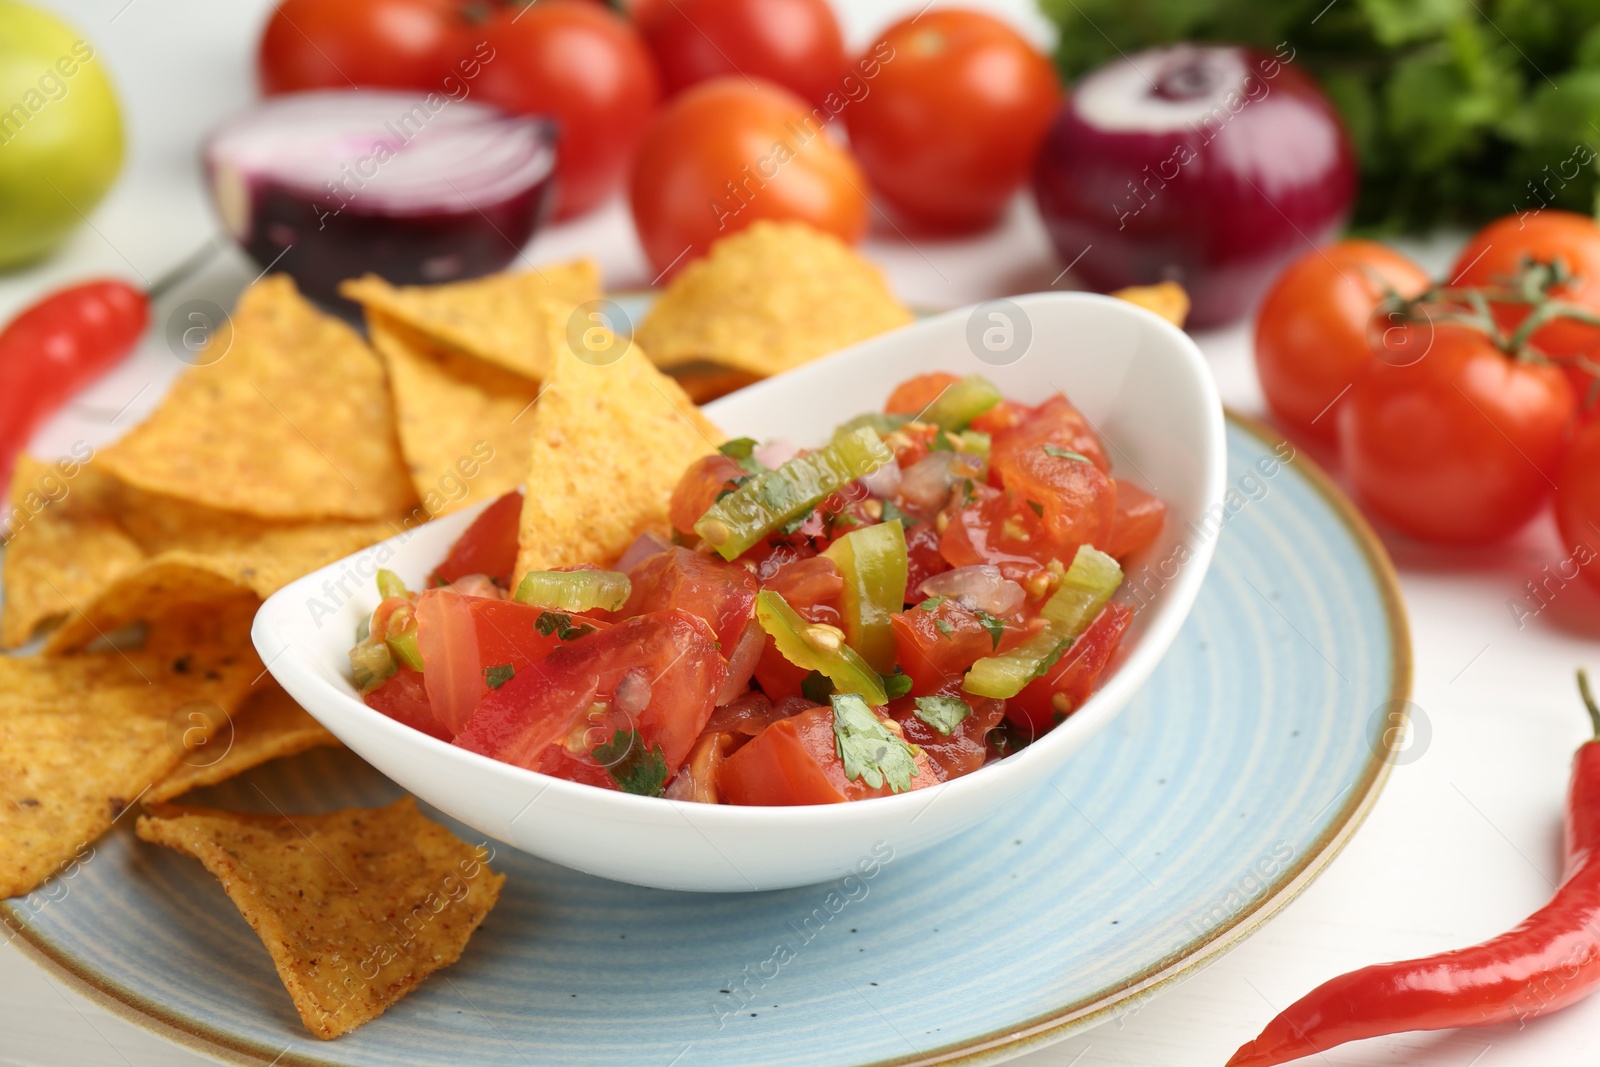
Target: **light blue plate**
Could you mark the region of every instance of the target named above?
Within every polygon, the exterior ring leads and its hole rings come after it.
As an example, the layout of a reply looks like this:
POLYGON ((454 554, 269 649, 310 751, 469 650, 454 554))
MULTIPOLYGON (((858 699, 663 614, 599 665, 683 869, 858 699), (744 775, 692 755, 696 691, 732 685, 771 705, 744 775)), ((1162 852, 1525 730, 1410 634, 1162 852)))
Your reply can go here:
MULTIPOLYGON (((307 1037, 256 937, 198 862, 134 840, 124 825, 69 882, 0 907, 29 946, 113 1008, 199 1049, 235 1062, 400 1067, 527 1067, 532 1064, 620 1065, 880 1064, 995 1061, 1103 1020, 1230 949, 1303 888, 1336 854, 1376 797, 1388 766, 1382 738, 1409 687, 1409 638, 1389 563, 1358 517, 1304 458, 1275 468, 1272 437, 1236 418, 1228 429, 1233 512, 1194 614, 1150 683, 1047 789, 936 851, 890 861, 871 880, 753 895, 676 894, 597 880, 501 847, 495 866, 509 876, 506 891, 461 960, 368 1026, 329 1045, 307 1037)), ((305 811, 388 803, 396 788, 349 754, 325 750, 266 766, 199 799, 227 807, 305 811)))

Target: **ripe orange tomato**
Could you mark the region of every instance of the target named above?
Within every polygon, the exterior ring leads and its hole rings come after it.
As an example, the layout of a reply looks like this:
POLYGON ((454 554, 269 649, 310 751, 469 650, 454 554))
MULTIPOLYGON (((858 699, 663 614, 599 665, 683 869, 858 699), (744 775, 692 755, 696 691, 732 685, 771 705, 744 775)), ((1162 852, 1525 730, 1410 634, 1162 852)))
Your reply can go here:
POLYGON ((1348 239, 1307 253, 1289 265, 1269 290, 1258 313, 1255 332, 1255 362, 1265 398, 1274 415, 1291 433, 1331 443, 1337 435, 1338 415, 1334 405, 1372 357, 1373 334, 1385 326, 1372 321, 1389 287, 1407 299, 1427 290, 1430 278, 1414 261, 1378 242, 1348 239))
MULTIPOLYGON (((1452 286, 1500 286, 1529 259, 1547 263, 1560 258, 1574 279, 1552 291, 1555 295, 1600 312, 1600 227, 1593 218, 1566 211, 1546 210, 1530 216, 1508 216, 1491 223, 1475 234, 1458 256, 1450 276, 1452 286)), ((1600 350, 1600 329, 1579 322, 1556 321, 1537 330, 1532 343, 1547 356, 1562 357, 1600 350)), ((1527 315, 1527 307, 1504 303, 1495 308, 1496 317, 1504 329, 1513 330, 1527 315)))
POLYGON ((1577 401, 1561 368, 1509 359, 1481 332, 1466 326, 1421 324, 1404 328, 1418 333, 1415 348, 1425 354, 1404 367, 1374 359, 1361 371, 1341 407, 1340 438, 1345 470, 1362 505, 1403 533, 1428 542, 1478 545, 1498 540, 1523 526, 1548 500, 1565 452, 1577 401))
POLYGON ((455 62, 471 51, 463 3, 458 0, 348 0, 342 3, 328 3, 323 0, 282 0, 275 7, 264 30, 258 53, 258 77, 264 95, 328 88, 439 89, 455 62))
POLYGON ((770 83, 732 77, 703 82, 671 101, 646 134, 634 167, 630 192, 634 221, 643 247, 656 270, 665 273, 706 252, 713 242, 760 219, 799 220, 853 243, 863 235, 868 219, 867 181, 849 153, 829 139, 818 116, 802 99, 770 83))
POLYGON ((1600 589, 1600 421, 1589 423, 1575 439, 1559 477, 1556 498, 1556 515, 1564 544, 1586 579, 1600 589))
POLYGON ((852 147, 878 192, 904 219, 919 228, 944 232, 975 230, 993 224, 1029 173, 1042 138, 1061 101, 1060 83, 1053 64, 1006 24, 984 13, 957 9, 935 9, 891 26, 859 63, 867 93, 843 109, 852 147))

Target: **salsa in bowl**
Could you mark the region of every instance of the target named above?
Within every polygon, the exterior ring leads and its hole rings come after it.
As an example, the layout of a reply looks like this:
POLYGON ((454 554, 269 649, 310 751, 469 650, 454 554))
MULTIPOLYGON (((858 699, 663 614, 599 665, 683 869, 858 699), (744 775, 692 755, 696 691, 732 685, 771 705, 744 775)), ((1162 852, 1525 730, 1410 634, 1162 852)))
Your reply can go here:
POLYGON ((504 554, 505 500, 434 522, 304 579, 272 598, 256 620, 257 645, 282 685, 358 753, 424 799, 490 835, 569 866, 640 884, 699 890, 766 889, 836 878, 887 848, 902 853, 935 845, 1046 778, 1132 695, 1181 626, 1211 556, 1212 538, 1195 534, 1222 503, 1222 418, 1210 375, 1189 338, 1153 315, 1117 301, 1079 294, 1042 294, 1009 302, 1004 313, 1027 317, 1028 348, 1008 361, 969 341, 977 308, 930 318, 731 396, 706 412, 737 438, 686 471, 674 498, 671 538, 638 541, 621 559, 519 576, 504 554), (325 613, 306 606, 328 583, 350 592, 325 613))

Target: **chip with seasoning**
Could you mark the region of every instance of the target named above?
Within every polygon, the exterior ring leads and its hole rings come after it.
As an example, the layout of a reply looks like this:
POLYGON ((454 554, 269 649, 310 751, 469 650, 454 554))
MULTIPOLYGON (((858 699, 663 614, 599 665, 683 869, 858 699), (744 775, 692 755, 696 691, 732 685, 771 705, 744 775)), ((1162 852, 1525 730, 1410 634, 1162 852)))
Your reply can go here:
POLYGON ((169 552, 140 563, 106 586, 94 600, 75 606, 71 616, 48 637, 45 647, 52 654, 75 652, 100 642, 112 641, 126 629, 137 626, 155 627, 175 621, 181 623, 198 614, 211 613, 219 623, 229 619, 242 624, 239 633, 246 634, 260 598, 225 567, 210 557, 186 552, 169 552))
POLYGON ((102 474, 72 459, 49 464, 25 455, 19 457, 8 495, 8 530, 0 573, 6 594, 0 604, 0 647, 15 648, 25 644, 43 629, 57 625, 71 613, 74 605, 90 602, 107 584, 144 560, 144 552, 118 523, 109 510, 111 484, 102 474))
POLYGON ((1113 291, 1109 295, 1152 311, 1181 329, 1184 325, 1190 309, 1190 301, 1186 290, 1176 282, 1166 281, 1154 285, 1129 287, 1113 291))
POLYGON ((552 354, 550 323, 563 327, 573 307, 601 296, 599 268, 592 260, 578 260, 571 263, 548 265, 525 272, 500 274, 436 286, 393 286, 373 274, 342 283, 340 294, 363 305, 368 314, 377 312, 463 353, 536 381, 547 375, 552 354))
POLYGON ((371 519, 399 516, 418 503, 400 453, 382 363, 351 328, 303 299, 287 276, 271 275, 243 292, 234 313, 231 341, 216 340, 178 380, 152 416, 102 452, 94 462, 129 485, 217 508, 275 519, 371 519))
POLYGON ((660 367, 672 370, 706 362, 758 378, 770 376, 912 321, 913 315, 894 298, 881 271, 838 239, 799 222, 760 222, 715 243, 707 256, 684 267, 643 320, 634 336, 660 367))
POLYGON ((137 820, 138 837, 196 857, 212 873, 264 944, 306 1028, 318 1038, 333 1039, 377 1017, 434 971, 455 962, 498 898, 505 877, 489 870, 490 848, 469 846, 418 812, 409 796, 386 808, 291 816, 252 814, 163 805, 137 820))
POLYGON ((429 514, 437 516, 514 489, 526 473, 531 410, 539 388, 533 380, 447 347, 383 313, 368 310, 369 338, 387 366, 401 445, 416 492, 429 514))
POLYGON ((560 343, 551 374, 531 414, 532 436, 525 497, 520 525, 517 574, 616 559, 643 531, 667 532, 669 500, 683 469, 694 459, 714 452, 725 438, 672 379, 656 370, 637 345, 614 341, 581 354, 560 343))
POLYGON ((231 641, 200 626, 172 628, 151 638, 144 649, 69 656, 0 657, 0 899, 29 892, 52 874, 91 854, 94 841, 180 761, 182 731, 173 728, 190 711, 223 718, 236 708, 261 668, 237 624, 231 641))
POLYGON ((214 785, 274 759, 292 755, 317 747, 338 745, 338 739, 299 706, 274 682, 266 678, 231 720, 213 721, 197 713, 180 734, 184 750, 176 766, 143 796, 146 803, 166 801, 197 788, 214 785))

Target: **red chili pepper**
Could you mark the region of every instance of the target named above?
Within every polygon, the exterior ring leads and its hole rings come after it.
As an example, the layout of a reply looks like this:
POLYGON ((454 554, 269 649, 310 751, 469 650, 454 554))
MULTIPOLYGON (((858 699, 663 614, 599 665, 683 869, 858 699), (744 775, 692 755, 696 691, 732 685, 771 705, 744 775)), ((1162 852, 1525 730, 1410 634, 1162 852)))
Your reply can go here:
POLYGON ((1510 932, 1470 948, 1410 961, 1367 967, 1324 983, 1275 1017, 1255 1040, 1238 1049, 1226 1067, 1268 1067, 1318 1053, 1348 1041, 1407 1031, 1493 1025, 1512 1020, 1524 1020, 1568 1006, 1588 996, 1600 983, 1600 782, 1600 711, 1581 670, 1578 681, 1596 736, 1575 753, 1567 804, 1563 880, 1550 902, 1510 932))
POLYGON ((61 290, 28 307, 0 332, 0 490, 8 483, 17 454, 27 444, 34 430, 72 395, 111 368, 135 346, 149 322, 149 304, 144 292, 118 280, 95 280, 61 290))

